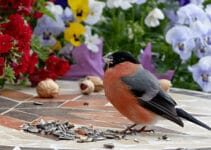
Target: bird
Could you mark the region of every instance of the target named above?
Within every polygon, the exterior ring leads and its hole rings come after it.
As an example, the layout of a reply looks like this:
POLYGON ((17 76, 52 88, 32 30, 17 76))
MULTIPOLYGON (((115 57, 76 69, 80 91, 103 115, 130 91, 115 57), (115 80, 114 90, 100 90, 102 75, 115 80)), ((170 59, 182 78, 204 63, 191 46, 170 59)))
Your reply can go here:
POLYGON ((144 69, 137 59, 133 57, 131 53, 123 51, 118 51, 105 56, 105 71, 103 79, 104 90, 106 98, 110 101, 113 106, 124 116, 130 120, 135 123, 123 131, 125 132, 129 130, 131 131, 133 127, 139 124, 145 125, 139 131, 145 131, 146 126, 151 125, 156 123, 159 118, 163 118, 171 121, 184 128, 184 123, 182 120, 182 118, 198 125, 211 131, 211 127, 192 116, 192 115, 181 108, 177 107, 177 103, 175 101, 167 92, 163 90, 160 84, 158 79, 149 71, 144 69))

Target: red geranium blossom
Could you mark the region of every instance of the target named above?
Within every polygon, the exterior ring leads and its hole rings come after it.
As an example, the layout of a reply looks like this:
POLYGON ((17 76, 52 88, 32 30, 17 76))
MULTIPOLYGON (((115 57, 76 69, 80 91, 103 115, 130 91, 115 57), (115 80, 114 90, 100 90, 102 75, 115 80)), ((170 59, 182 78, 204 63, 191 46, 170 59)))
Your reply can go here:
POLYGON ((35 70, 34 73, 29 75, 29 81, 30 81, 32 86, 36 86, 39 82, 48 78, 50 78, 54 80, 58 77, 57 76, 55 73, 48 70, 44 68, 40 68, 42 69, 35 70))
POLYGON ((10 35, 4 34, 0 34, 0 53, 8 53, 10 50, 12 46, 12 37, 10 35))
POLYGON ((31 49, 30 48, 30 43, 32 34, 32 30, 31 28, 24 19, 21 15, 17 14, 13 14, 8 17, 8 19, 9 21, 0 25, 0 28, 2 28, 2 32, 11 36, 15 39, 17 44, 16 46, 18 47, 19 51, 23 51, 31 49))
POLYGON ((38 55, 35 51, 31 56, 30 59, 28 71, 30 75, 31 74, 34 73, 36 65, 38 64, 38 55))
POLYGON ((16 12, 20 14, 29 15, 32 10, 32 2, 33 4, 34 0, 0 0, 0 10, 4 12, 6 12, 10 10, 11 11, 12 11, 16 12))
POLYGON ((63 76, 69 69, 70 71, 70 66, 68 62, 69 61, 67 61, 64 59, 59 58, 54 55, 51 55, 46 61, 45 63, 47 67, 47 69, 51 71, 56 73, 58 77, 59 76, 63 76))
POLYGON ((54 55, 52 55, 48 57, 48 58, 45 62, 45 67, 44 67, 40 69, 35 70, 31 75, 30 73, 29 79, 32 85, 32 86, 36 86, 39 82, 48 78, 50 78, 54 80, 58 78, 59 77, 63 76, 66 72, 70 70, 70 66, 68 62, 68 61, 65 60, 57 57, 54 55))
POLYGON ((4 75, 3 74, 4 66, 4 58, 2 57, 0 57, 0 76, 4 75))

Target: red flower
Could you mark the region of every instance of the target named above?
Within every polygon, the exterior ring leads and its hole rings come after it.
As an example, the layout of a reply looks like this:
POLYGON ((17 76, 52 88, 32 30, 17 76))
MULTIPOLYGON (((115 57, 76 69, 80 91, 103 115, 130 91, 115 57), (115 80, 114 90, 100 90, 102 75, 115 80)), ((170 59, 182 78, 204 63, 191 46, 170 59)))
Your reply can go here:
POLYGON ((29 51, 30 49, 30 43, 32 34, 32 30, 30 26, 26 23, 22 16, 21 16, 18 14, 13 14, 8 17, 8 19, 9 21, 0 25, 0 28, 2 28, 2 32, 11 36, 17 41, 15 46, 18 47, 19 51, 22 52, 29 51))
POLYGON ((68 62, 69 61, 67 61, 64 59, 59 58, 54 55, 51 55, 46 61, 45 63, 47 67, 47 69, 51 71, 56 73, 58 77, 59 76, 63 76, 69 69, 70 71, 70 66, 68 62))
POLYGON ((10 35, 4 34, 0 34, 0 53, 8 53, 10 50, 12 46, 12 37, 10 35))
POLYGON ((35 1, 33 0, 0 0, 0 10, 4 12, 11 11, 11 10, 16 12, 20 14, 22 14, 29 15, 32 10, 32 3, 35 1))
POLYGON ((38 11, 36 11, 33 15, 34 18, 38 19, 42 17, 43 15, 43 13, 38 11))
POLYGON ((35 52, 34 52, 31 57, 30 59, 28 73, 29 71, 29 75, 30 74, 34 73, 36 64, 38 63, 38 54, 35 52))
POLYGON ((0 76, 4 75, 3 74, 4 66, 4 58, 2 57, 0 57, 0 76))
POLYGON ((21 58, 19 62, 15 63, 12 64, 12 66, 16 76, 20 75, 22 73, 26 73, 28 70, 30 60, 30 56, 29 53, 23 53, 21 58))
POLYGON ((38 70, 34 70, 36 71, 34 73, 29 75, 29 81, 30 81, 32 86, 36 86, 39 82, 48 78, 50 78, 54 80, 58 77, 57 76, 55 73, 43 68, 42 68, 38 70))
POLYGON ((13 14, 8 17, 9 22, 1 24, 0 26, 3 30, 2 32, 11 36, 15 38, 16 40, 26 42, 30 42, 32 33, 32 29, 31 28, 24 19, 21 15, 17 14, 13 14))
POLYGON ((31 75, 30 73, 29 79, 32 85, 32 86, 36 86, 39 82, 48 78, 50 78, 54 80, 61 76, 62 76, 70 69, 70 65, 69 65, 68 61, 59 58, 54 55, 51 55, 45 62, 46 68, 42 68, 38 70, 35 70, 31 75))

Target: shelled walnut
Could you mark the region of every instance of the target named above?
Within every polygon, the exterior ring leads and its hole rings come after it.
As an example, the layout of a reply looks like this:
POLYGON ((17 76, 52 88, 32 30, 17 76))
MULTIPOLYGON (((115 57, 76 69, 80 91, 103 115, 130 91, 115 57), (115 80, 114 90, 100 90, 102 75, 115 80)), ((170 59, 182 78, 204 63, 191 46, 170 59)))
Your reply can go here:
POLYGON ((56 97, 59 93, 59 87, 58 85, 54 80, 50 79, 45 79, 47 80, 40 81, 38 84, 36 89, 37 91, 38 96, 44 98, 51 98, 56 97))

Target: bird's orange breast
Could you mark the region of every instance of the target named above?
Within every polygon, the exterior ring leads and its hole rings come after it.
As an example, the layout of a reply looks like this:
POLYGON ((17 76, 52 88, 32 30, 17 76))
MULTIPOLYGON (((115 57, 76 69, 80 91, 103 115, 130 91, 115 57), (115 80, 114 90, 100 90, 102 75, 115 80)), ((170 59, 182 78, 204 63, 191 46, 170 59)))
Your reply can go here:
POLYGON ((135 123, 148 124, 153 123, 156 118, 156 116, 153 112, 149 111, 141 106, 138 102, 136 97, 131 93, 127 85, 122 82, 124 81, 121 81, 121 77, 130 76, 134 74, 137 70, 138 69, 138 65, 137 64, 133 64, 129 62, 125 62, 120 64, 119 64, 112 68, 107 69, 104 76, 104 84, 105 94, 107 98, 119 112, 135 123))

